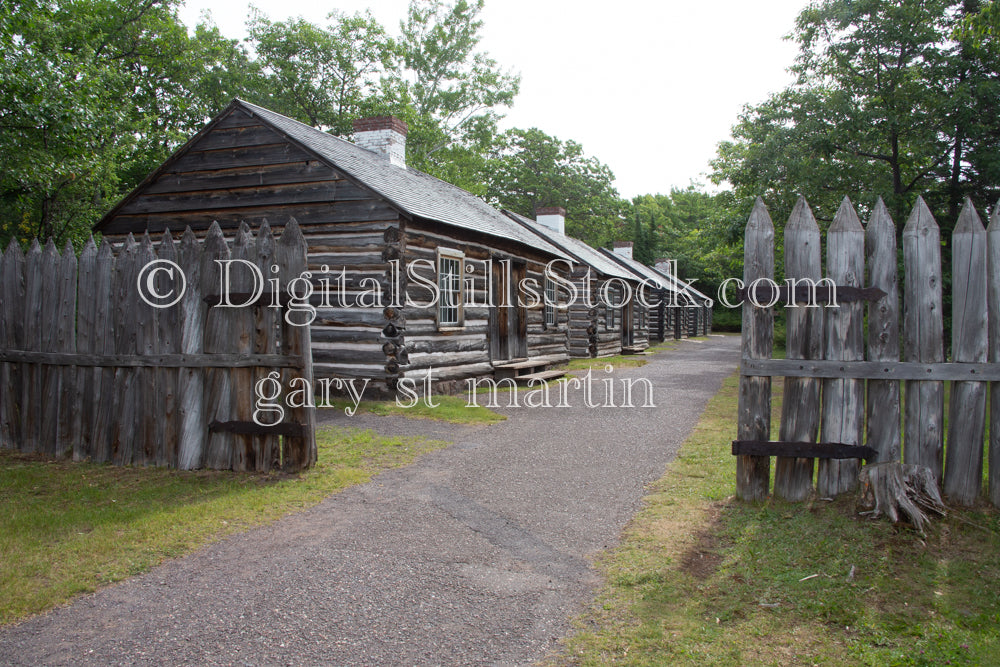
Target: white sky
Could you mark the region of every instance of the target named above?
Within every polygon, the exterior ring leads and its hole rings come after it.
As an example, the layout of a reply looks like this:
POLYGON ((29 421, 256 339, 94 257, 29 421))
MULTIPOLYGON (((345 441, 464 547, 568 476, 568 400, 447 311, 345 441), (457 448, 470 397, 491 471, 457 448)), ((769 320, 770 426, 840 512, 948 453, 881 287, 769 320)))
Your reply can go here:
MULTIPOLYGON (((563 140, 573 139, 613 170, 620 195, 630 198, 638 194, 668 192, 672 186, 685 187, 693 180, 705 184, 717 143, 726 139, 744 104, 757 104, 792 82, 788 70, 797 52, 794 44, 781 38, 792 30, 795 18, 808 0, 768 0, 762 3, 743 0, 622 0, 592 4, 594 11, 578 0, 487 0, 483 15, 483 39, 480 46, 502 66, 522 75, 521 90, 503 126, 536 127, 563 140)), ((253 4, 274 21, 298 15, 320 25, 333 8, 349 14, 367 8, 394 35, 410 0, 254 0, 253 4)), ((227 37, 245 37, 248 0, 188 0, 181 12, 182 21, 192 27, 206 8, 227 37)))

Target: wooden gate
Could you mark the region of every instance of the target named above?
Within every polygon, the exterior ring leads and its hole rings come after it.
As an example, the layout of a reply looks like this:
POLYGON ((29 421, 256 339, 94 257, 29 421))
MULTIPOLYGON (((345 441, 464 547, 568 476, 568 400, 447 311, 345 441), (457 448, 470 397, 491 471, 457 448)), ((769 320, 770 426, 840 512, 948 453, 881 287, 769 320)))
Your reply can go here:
POLYGON ((838 211, 826 237, 826 281, 821 281, 821 233, 805 200, 800 198, 784 231, 785 280, 780 287, 774 280, 774 229, 764 203, 758 198, 746 227, 742 296, 756 295, 757 306, 748 299, 743 303, 742 354, 737 440, 732 443, 737 460, 737 494, 744 499, 764 499, 769 493, 770 456, 776 456, 774 494, 789 500, 803 500, 812 491, 815 468, 817 493, 824 498, 853 489, 861 461, 902 461, 927 466, 935 473, 952 503, 971 504, 980 495, 987 405, 987 383, 991 381, 988 498, 1000 507, 1000 291, 1000 214, 995 210, 986 231, 971 201, 966 201, 952 236, 952 322, 951 361, 944 360, 940 230, 923 200, 919 198, 902 232, 905 282, 901 330, 895 226, 882 200, 878 200, 865 229, 847 197, 838 211), (770 441, 771 377, 784 376, 785 390, 778 441, 770 441), (773 313, 769 303, 787 312, 786 359, 772 359, 773 313), (944 430, 944 382, 952 381, 947 439, 944 430))

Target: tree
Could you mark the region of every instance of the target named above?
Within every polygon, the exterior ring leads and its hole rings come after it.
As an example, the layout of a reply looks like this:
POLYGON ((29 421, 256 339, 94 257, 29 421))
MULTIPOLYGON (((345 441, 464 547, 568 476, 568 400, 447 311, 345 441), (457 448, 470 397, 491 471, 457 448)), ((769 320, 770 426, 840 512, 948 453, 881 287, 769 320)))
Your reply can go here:
POLYGON ((586 156, 581 145, 572 141, 564 142, 535 128, 525 130, 516 128, 506 132, 498 142, 497 148, 486 166, 487 172, 486 193, 489 200, 498 205, 532 217, 537 207, 560 206, 567 210, 567 234, 595 245, 607 244, 617 236, 624 225, 627 203, 620 199, 613 185, 614 177, 610 169, 595 158, 586 156))
POLYGON ((260 72, 254 101, 268 108, 334 134, 349 135, 353 130, 351 121, 363 115, 372 98, 379 94, 382 79, 393 66, 394 45, 382 26, 368 13, 347 16, 335 11, 328 16, 329 24, 325 29, 299 18, 283 22, 272 22, 258 12, 248 21, 249 41, 257 55, 256 65, 260 72))
POLYGON ((125 4, 100 0, 30 0, 0 11, 0 197, 0 240, 33 237, 81 240, 109 205, 170 153, 173 148, 203 123, 208 112, 196 92, 205 63, 196 58, 219 46, 217 32, 204 31, 193 41, 177 17, 178 0, 144 0, 125 4))
POLYGON ((410 107, 408 146, 408 161, 418 168, 438 176, 450 175, 460 185, 472 184, 481 178, 456 178, 453 166, 456 161, 479 177, 483 165, 480 157, 489 149, 497 132, 496 125, 500 117, 499 109, 511 105, 519 89, 520 76, 505 71, 486 53, 477 50, 481 37, 482 21, 479 17, 485 0, 459 0, 453 5, 446 5, 440 0, 412 0, 398 40, 400 67, 397 77, 389 83, 388 90, 394 90, 405 107, 410 107))
POLYGON ((720 143, 712 180, 731 183, 743 209, 757 194, 765 196, 776 220, 786 219, 798 194, 805 195, 821 220, 830 220, 845 193, 864 209, 883 196, 898 220, 904 220, 918 193, 939 211, 939 221, 947 234, 957 217, 959 204, 966 194, 984 202, 994 198, 1000 178, 1000 162, 996 157, 1000 123, 995 112, 1000 68, 997 57, 967 41, 953 39, 964 19, 979 12, 978 0, 902 2, 887 0, 828 0, 808 6, 800 15, 793 35, 801 49, 795 67, 797 82, 756 107, 747 107, 733 130, 733 140, 720 143))

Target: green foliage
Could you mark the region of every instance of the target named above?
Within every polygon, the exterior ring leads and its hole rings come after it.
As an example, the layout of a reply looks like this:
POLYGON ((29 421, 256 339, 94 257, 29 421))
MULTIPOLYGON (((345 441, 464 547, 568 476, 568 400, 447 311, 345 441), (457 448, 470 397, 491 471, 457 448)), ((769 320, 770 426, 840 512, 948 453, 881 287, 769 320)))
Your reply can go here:
POLYGON ((498 138, 497 147, 487 166, 486 192, 488 199, 504 207, 532 218, 537 207, 560 206, 567 210, 566 233, 596 246, 608 243, 618 236, 625 223, 628 204, 620 198, 613 184, 614 177, 610 169, 595 158, 586 156, 581 145, 571 140, 565 142, 536 128, 526 129, 514 128, 498 138))
POLYGON ((963 197, 969 195, 979 202, 993 201, 1000 181, 1000 161, 996 153, 1000 122, 995 110, 1000 91, 1000 54, 995 50, 996 33, 982 27, 996 12, 991 3, 978 13, 978 2, 933 0, 901 3, 888 0, 828 0, 810 5, 800 14, 793 35, 801 50, 794 69, 796 83, 756 107, 747 107, 733 130, 733 140, 720 143, 712 180, 730 183, 744 207, 758 195, 764 196, 778 225, 785 221, 799 193, 808 199, 821 223, 830 221, 844 194, 850 195, 864 217, 877 196, 884 197, 898 223, 904 221, 917 195, 921 193, 936 212, 946 238, 954 223, 963 197))
POLYGON ((663 258, 676 261, 679 276, 707 295, 714 299, 720 284, 728 277, 742 277, 742 227, 746 219, 738 209, 730 192, 709 194, 693 186, 683 190, 674 188, 669 195, 640 195, 631 201, 637 220, 643 220, 643 244, 647 245, 653 260, 663 258))

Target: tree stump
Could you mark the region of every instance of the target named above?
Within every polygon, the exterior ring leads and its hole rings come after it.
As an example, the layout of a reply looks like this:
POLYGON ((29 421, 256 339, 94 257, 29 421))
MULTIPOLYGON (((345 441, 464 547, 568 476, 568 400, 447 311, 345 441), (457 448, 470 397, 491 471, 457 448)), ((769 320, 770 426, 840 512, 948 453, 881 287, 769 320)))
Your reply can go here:
POLYGON ((902 514, 921 534, 929 521, 928 511, 944 516, 945 508, 938 489, 934 473, 926 466, 893 462, 865 466, 859 475, 860 491, 858 505, 863 514, 869 514, 874 518, 885 515, 894 523, 898 523, 902 514))

